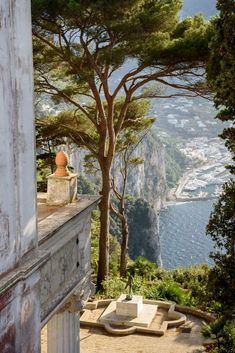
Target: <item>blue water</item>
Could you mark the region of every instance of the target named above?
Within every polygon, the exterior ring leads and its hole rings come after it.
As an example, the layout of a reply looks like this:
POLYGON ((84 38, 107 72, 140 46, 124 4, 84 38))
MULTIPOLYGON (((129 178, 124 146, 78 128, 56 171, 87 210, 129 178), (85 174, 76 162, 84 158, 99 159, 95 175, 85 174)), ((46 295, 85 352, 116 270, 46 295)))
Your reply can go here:
POLYGON ((210 200, 206 201, 197 201, 184 203, 180 203, 170 206, 160 212, 160 239, 163 267, 167 269, 172 269, 177 267, 188 266, 203 263, 212 264, 212 260, 209 258, 209 254, 213 247, 213 243, 208 235, 207 237, 205 231, 214 201, 210 200))

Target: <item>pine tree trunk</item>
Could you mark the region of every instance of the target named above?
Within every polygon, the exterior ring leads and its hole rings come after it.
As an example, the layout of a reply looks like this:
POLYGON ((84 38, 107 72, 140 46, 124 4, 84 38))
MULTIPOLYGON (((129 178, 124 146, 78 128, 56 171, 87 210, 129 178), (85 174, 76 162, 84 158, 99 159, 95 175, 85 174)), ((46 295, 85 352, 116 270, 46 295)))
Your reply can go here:
POLYGON ((127 220, 125 215, 122 215, 122 238, 121 249, 120 268, 120 276, 122 277, 126 277, 127 263, 128 247, 128 243, 129 233, 127 220))
POLYGON ((98 265, 97 286, 97 290, 102 289, 102 281, 106 279, 108 275, 109 271, 109 218, 110 196, 110 192, 111 188, 110 181, 110 167, 106 166, 102 170, 102 189, 101 193, 102 195, 102 199, 100 203, 100 229, 99 252, 99 261, 98 265))

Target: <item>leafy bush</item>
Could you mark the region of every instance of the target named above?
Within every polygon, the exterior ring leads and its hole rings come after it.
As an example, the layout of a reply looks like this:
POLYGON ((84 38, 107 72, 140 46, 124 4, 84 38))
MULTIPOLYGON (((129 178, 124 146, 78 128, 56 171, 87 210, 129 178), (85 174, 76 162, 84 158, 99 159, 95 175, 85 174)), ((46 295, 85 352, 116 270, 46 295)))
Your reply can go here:
POLYGON ((209 272, 209 268, 208 266, 203 264, 204 265, 193 266, 186 268, 178 268, 172 271, 172 276, 173 280, 180 284, 185 288, 190 288, 192 283, 195 282, 202 283, 207 282, 209 272))
POLYGON ((151 276, 155 276, 157 269, 157 265, 149 261, 145 258, 141 256, 138 256, 136 260, 128 266, 128 272, 132 274, 133 275, 135 274, 143 277, 147 277, 150 278, 151 276))
POLYGON ((113 276, 113 277, 106 280, 102 282, 103 288, 103 293, 97 293, 97 295, 98 297, 117 298, 120 294, 125 292, 125 283, 121 278, 117 276, 113 276))
POLYGON ((210 346, 210 352, 213 353, 235 353, 235 327, 229 322, 222 319, 218 319, 213 322, 212 323, 207 325, 205 324, 202 330, 202 332, 203 336, 207 338, 211 338, 215 340, 215 343, 210 346))
POLYGON ((156 285, 156 294, 154 299, 162 299, 171 301, 175 302, 179 304, 184 304, 185 300, 185 293, 183 289, 175 282, 167 280, 162 282, 158 285, 156 285))
POLYGON ((98 190, 96 186, 92 183, 85 177, 81 175, 77 177, 79 178, 78 179, 77 184, 78 194, 87 194, 91 195, 98 194, 98 190))
MULTIPOLYGON (((138 257, 134 262, 130 263, 128 267, 130 274, 134 277, 133 284, 133 294, 142 295, 147 299, 158 300, 166 300, 175 302, 180 304, 199 307, 204 310, 208 310, 214 307, 214 303, 208 303, 206 292, 206 285, 208 277, 209 269, 206 265, 196 266, 188 268, 181 268, 171 271, 160 268, 146 259, 142 257, 138 257)), ((114 258, 118 253, 118 249, 115 250, 115 244, 110 247, 113 251, 111 258, 111 277, 104 282, 104 290, 102 293, 98 293, 99 296, 106 297, 117 298, 121 293, 125 293, 125 288, 126 282, 118 276, 118 268, 114 266, 115 264, 114 258)), ((113 241, 111 237, 111 245, 113 241)))
MULTIPOLYGON (((100 224, 99 220, 100 212, 98 211, 93 211, 92 213, 91 234, 91 266, 95 274, 97 274, 98 266, 98 262, 99 242, 100 224)), ((116 238, 111 235, 110 236, 110 245, 109 249, 110 263, 110 274, 116 276, 118 272, 119 268, 118 269, 119 264, 120 252, 120 245, 116 238)))
MULTIPOLYGON (((188 299, 187 294, 178 284, 170 280, 150 282, 144 279, 140 276, 135 276, 133 282, 133 293, 137 295, 142 295, 145 299, 161 300, 159 299, 173 301, 179 304, 186 304, 188 299)), ((98 296, 106 297, 111 298, 117 298, 121 294, 126 292, 125 288, 126 282, 118 276, 114 276, 106 280, 103 283, 104 290, 103 293, 98 293, 98 296)))

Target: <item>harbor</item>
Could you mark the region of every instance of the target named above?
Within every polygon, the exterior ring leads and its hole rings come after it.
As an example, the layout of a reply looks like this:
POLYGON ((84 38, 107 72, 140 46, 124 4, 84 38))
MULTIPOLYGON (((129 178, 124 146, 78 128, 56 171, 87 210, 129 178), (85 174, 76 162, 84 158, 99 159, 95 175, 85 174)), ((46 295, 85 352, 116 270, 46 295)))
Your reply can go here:
POLYGON ((198 138, 188 142, 181 147, 181 152, 185 154, 190 161, 190 165, 178 182, 175 188, 171 189, 168 194, 168 200, 170 203, 175 202, 199 201, 216 199, 220 195, 222 186, 230 177, 229 172, 225 167, 231 160, 230 154, 219 145, 219 140, 217 139, 198 138), (217 157, 215 158, 214 153, 217 157))

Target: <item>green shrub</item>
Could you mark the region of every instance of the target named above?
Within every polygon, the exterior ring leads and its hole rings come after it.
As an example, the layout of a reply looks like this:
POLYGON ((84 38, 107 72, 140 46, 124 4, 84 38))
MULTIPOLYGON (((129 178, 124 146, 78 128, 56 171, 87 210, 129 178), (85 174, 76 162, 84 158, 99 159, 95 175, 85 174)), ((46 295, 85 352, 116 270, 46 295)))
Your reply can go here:
MULTIPOLYGON (((145 299, 161 300, 159 299, 172 301, 181 304, 185 304, 188 300, 188 296, 186 292, 176 283, 171 280, 150 282, 140 276, 135 276, 133 282, 133 293, 137 295, 142 295, 145 299)), ((125 287, 127 283, 117 276, 112 277, 103 282, 104 292, 97 295, 100 296, 110 298, 116 298, 122 293, 126 293, 125 287)))
POLYGON ((149 261, 145 258, 141 256, 138 256, 134 262, 128 266, 128 272, 132 274, 133 275, 135 275, 147 278, 155 277, 156 271, 157 271, 157 267, 156 264, 149 261))
POLYGON ((156 289, 157 294, 158 292, 159 298, 160 299, 162 299, 176 302, 176 303, 180 304, 184 303, 184 299, 185 293, 183 289, 176 283, 172 281, 164 281, 158 285, 156 289))
POLYGON ((235 328, 233 324, 232 326, 232 323, 228 321, 224 321, 224 320, 220 318, 209 324, 205 324, 202 329, 202 333, 205 338, 210 338, 214 339, 215 343, 215 344, 211 346, 211 348, 210 352, 213 353, 235 353, 235 328))
POLYGON ((113 277, 106 280, 102 282, 103 287, 103 291, 104 292, 100 293, 101 292, 97 293, 98 298, 99 297, 112 298, 117 298, 121 293, 125 293, 125 283, 121 278, 117 276, 113 276, 113 277))
POLYGON ((172 271, 172 276, 173 280, 180 284, 185 288, 189 288, 190 290, 190 285, 195 282, 201 283, 205 283, 207 281, 209 272, 209 268, 208 266, 203 264, 203 265, 196 266, 192 266, 187 268, 178 268, 172 271))

